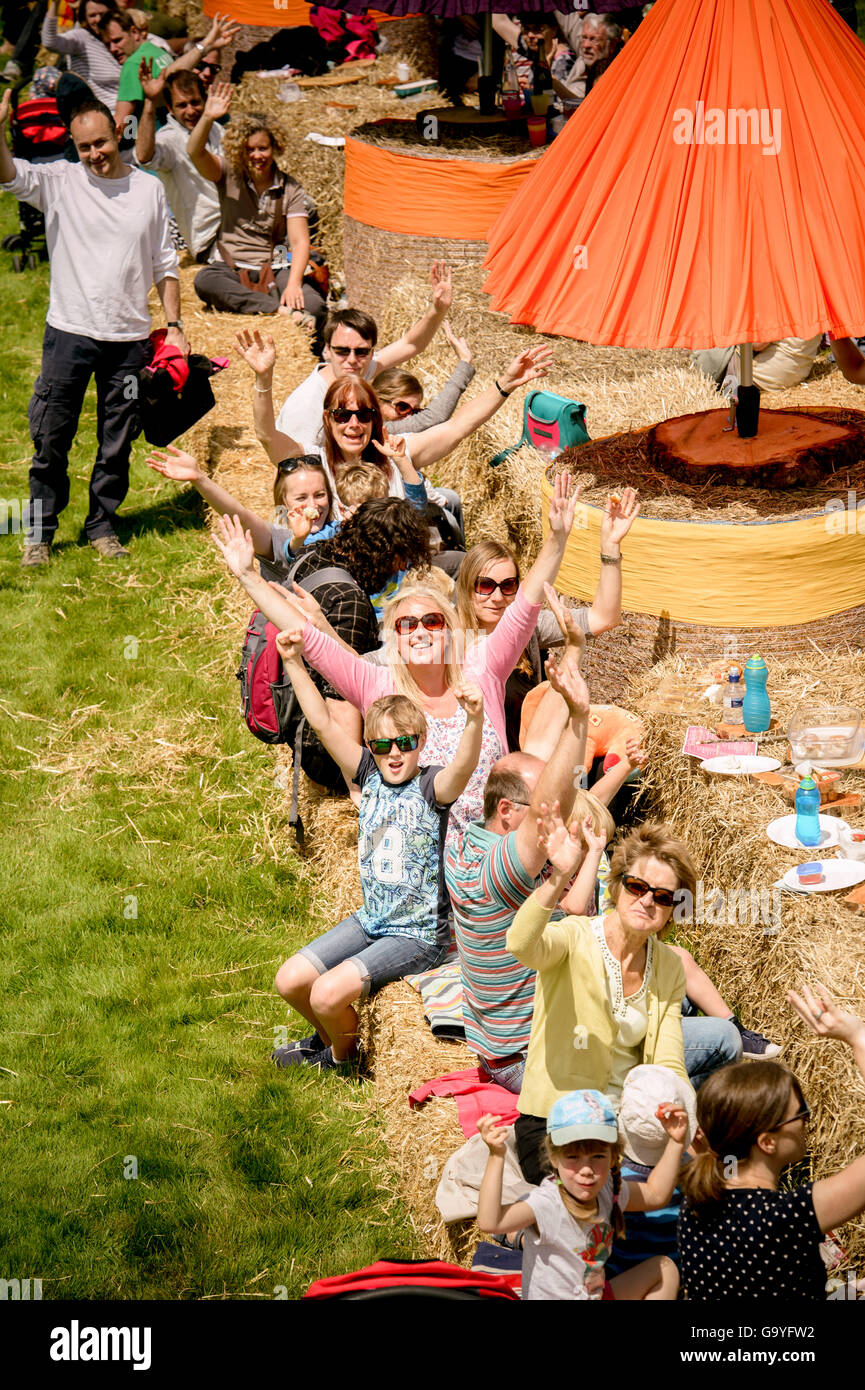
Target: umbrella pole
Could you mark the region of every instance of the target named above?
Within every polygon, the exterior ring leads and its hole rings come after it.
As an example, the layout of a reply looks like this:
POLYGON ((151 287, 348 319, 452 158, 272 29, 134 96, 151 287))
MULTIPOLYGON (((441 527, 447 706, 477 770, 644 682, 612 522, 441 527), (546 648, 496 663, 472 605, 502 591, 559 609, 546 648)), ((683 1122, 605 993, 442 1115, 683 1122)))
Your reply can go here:
POLYGON ((492 24, 492 13, 486 13, 483 17, 482 52, 481 65, 478 83, 480 110, 482 114, 492 114, 496 111, 495 100, 496 82, 492 72, 493 31, 492 24))
POLYGON ((753 348, 751 342, 740 345, 740 376, 741 382, 738 393, 738 400, 736 412, 736 424, 740 438, 751 438, 757 435, 758 429, 760 390, 753 384, 753 348))

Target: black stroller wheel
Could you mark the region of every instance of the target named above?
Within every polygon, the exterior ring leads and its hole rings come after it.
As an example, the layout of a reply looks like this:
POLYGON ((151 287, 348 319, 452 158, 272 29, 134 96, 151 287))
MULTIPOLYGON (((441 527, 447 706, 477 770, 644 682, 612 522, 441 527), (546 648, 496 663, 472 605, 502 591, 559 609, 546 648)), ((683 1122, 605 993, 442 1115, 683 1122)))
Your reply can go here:
POLYGON ((8 251, 20 251, 25 248, 26 242, 20 233, 16 233, 5 236, 2 241, 2 249, 8 251))
POLYGON ((12 258, 12 268, 14 273, 21 273, 24 267, 23 262, 24 258, 21 254, 15 253, 12 258))

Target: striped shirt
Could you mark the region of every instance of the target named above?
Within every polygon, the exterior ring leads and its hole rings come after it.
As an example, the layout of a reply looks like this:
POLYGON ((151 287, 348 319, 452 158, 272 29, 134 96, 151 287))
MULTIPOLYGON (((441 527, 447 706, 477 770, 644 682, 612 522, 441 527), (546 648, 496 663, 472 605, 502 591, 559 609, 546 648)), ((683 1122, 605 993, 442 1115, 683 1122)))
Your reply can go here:
POLYGON ((66 55, 69 60, 69 70, 89 85, 95 97, 106 105, 113 114, 117 102, 121 68, 106 45, 86 28, 77 26, 63 34, 58 33, 56 13, 49 12, 43 21, 41 33, 41 41, 44 47, 50 51, 66 55))
POLYGON ((530 1039, 536 972, 520 963, 506 948, 506 934, 519 908, 542 880, 528 876, 517 855, 515 831, 504 837, 486 829, 480 821, 473 821, 456 843, 446 850, 445 877, 454 910, 455 934, 460 957, 466 1042, 480 1057, 494 1060, 526 1050, 530 1039))

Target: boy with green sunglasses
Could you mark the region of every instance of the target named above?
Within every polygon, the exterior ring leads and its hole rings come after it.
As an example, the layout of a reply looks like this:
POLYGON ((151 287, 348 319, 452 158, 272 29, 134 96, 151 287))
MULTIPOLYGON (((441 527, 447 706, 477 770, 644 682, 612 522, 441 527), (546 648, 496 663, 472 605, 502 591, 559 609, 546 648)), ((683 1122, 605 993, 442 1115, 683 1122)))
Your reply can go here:
POLYGON ((335 720, 302 661, 303 633, 284 631, 277 638, 278 651, 308 723, 341 769, 347 781, 360 785, 358 844, 363 904, 356 912, 285 962, 276 976, 276 989, 315 1028, 310 1038, 275 1050, 271 1057, 281 1067, 305 1064, 331 1071, 355 1052, 358 1021, 354 1005, 394 979, 433 968, 443 961, 450 946, 450 904, 443 873, 443 851, 449 808, 464 791, 481 754, 484 712, 481 688, 464 682, 453 691, 465 715, 465 725, 454 758, 448 766, 419 766, 426 737, 426 719, 420 707, 408 697, 394 693, 373 701, 366 713, 363 744, 335 720))

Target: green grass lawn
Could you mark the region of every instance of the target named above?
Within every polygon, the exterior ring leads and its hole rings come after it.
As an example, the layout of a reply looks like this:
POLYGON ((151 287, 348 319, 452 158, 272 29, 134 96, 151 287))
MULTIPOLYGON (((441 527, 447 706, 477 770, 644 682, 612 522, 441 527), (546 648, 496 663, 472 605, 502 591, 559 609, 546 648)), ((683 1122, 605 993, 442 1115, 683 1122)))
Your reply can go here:
MULTIPOLYGON (((420 1254, 396 1192, 368 1087, 339 1078, 276 1071, 268 1059, 277 1026, 301 1034, 272 991, 274 970, 291 951, 333 923, 309 921, 307 891, 291 847, 284 792, 274 785, 274 754, 251 737, 239 717, 235 671, 243 632, 197 499, 145 468, 143 442, 137 445, 121 535, 132 546, 131 562, 103 562, 80 540, 95 443, 92 389, 70 463, 72 494, 47 571, 20 570, 21 535, 0 534, 0 814, 5 828, 0 873, 0 1125, 4 1200, 0 1206, 1 1278, 42 1278, 44 1298, 295 1298, 319 1275, 343 1272, 383 1255, 420 1254)), ((0 291, 5 363, 0 398, 0 498, 12 504, 26 499, 30 447, 25 412, 38 367, 47 295, 47 266, 16 277, 0 252, 0 291)), ((16 205, 0 199, 0 236, 17 225, 16 205)))

